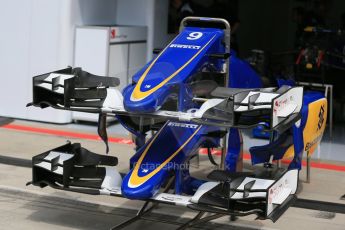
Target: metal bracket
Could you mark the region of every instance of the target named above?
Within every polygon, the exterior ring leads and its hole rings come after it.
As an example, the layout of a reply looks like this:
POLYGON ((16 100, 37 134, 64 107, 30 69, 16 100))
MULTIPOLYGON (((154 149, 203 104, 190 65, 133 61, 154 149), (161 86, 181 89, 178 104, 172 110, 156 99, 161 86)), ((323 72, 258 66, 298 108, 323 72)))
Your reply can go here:
POLYGON ((212 220, 217 219, 224 216, 224 214, 215 214, 203 217, 204 216, 206 212, 200 211, 194 218, 189 221, 178 228, 176 229, 178 230, 182 230, 190 228, 200 224, 208 222, 212 220))
POLYGON ((159 203, 155 203, 150 206, 152 207, 147 208, 147 206, 153 201, 146 201, 142 207, 134 217, 124 222, 119 224, 119 225, 112 227, 111 230, 117 230, 122 229, 127 226, 141 219, 146 214, 152 211, 158 204, 159 203))
MULTIPOLYGON (((141 219, 145 219, 143 217, 150 212, 155 208, 157 207, 159 203, 158 202, 150 201, 146 201, 139 211, 137 212, 136 216, 133 217, 126 221, 115 226, 110 229, 113 230, 117 230, 122 229, 127 226, 141 219), (150 206, 152 207, 147 208, 149 204, 149 203, 154 203, 150 206)), ((172 176, 163 190, 163 192, 168 192, 169 190, 172 186, 175 179, 175 176, 172 176)))
POLYGON ((309 154, 309 150, 307 153, 307 164, 306 171, 307 169, 306 174, 306 183, 310 183, 311 166, 311 156, 309 154))

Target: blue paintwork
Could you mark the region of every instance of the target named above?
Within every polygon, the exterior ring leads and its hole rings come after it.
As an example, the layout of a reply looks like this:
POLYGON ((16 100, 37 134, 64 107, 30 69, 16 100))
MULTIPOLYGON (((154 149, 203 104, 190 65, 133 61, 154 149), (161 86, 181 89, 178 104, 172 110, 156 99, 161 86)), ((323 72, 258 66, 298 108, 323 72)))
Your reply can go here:
POLYGON ((241 134, 239 130, 239 129, 234 128, 230 128, 228 139, 228 147, 226 156, 225 161, 225 169, 231 172, 236 172, 237 163, 239 156, 240 155, 242 146, 241 145, 242 141, 241 134))
MULTIPOLYGON (((211 59, 208 54, 225 52, 225 48, 222 42, 224 35, 221 29, 187 27, 176 37, 160 55, 146 65, 132 77, 132 83, 123 90, 125 110, 133 112, 151 112, 159 110, 166 100, 174 94, 178 97, 178 111, 185 111, 196 106, 192 101, 192 96, 188 84, 194 74, 200 71, 204 67, 210 64, 215 67, 217 71, 221 71, 225 60, 211 59), (131 100, 132 93, 146 70, 147 74, 141 85, 140 90, 146 92, 158 85, 196 55, 200 50, 200 53, 186 66, 165 84, 148 96, 138 100, 131 100), (202 32, 200 39, 192 40, 186 38, 193 32, 202 32), (187 45, 186 48, 177 48, 176 45, 187 45), (188 47, 191 44, 194 48, 188 47)), ((196 125, 192 128, 183 126, 191 123, 167 122, 158 133, 142 146, 130 160, 131 170, 123 179, 122 188, 122 194, 129 199, 147 199, 156 194, 164 182, 166 182, 172 172, 175 176, 175 190, 177 194, 185 193, 192 194, 204 181, 190 177, 188 167, 180 169, 192 157, 196 155, 198 148, 205 146, 219 147, 219 138, 206 136, 208 132, 217 131, 218 127, 196 125), (147 149, 147 153, 140 164, 138 174, 139 178, 147 175, 158 167, 188 140, 199 127, 201 128, 182 149, 177 155, 170 160, 168 164, 140 185, 136 186, 129 186, 130 179, 135 170, 134 166, 147 149)), ((230 60, 230 78, 229 87, 246 88, 255 88, 262 87, 260 76, 252 69, 248 63, 238 58, 232 50, 230 60)), ((228 140, 228 147, 225 165, 227 170, 235 172, 239 155, 241 151, 241 136, 238 129, 231 128, 228 140)), ((124 125, 128 130, 142 139, 142 134, 124 125)), ((259 158, 255 163, 265 158, 259 158)), ((298 156, 294 162, 298 163, 298 156)), ((298 151, 301 145, 297 145, 298 151)))
POLYGON ((260 146, 254 146, 249 149, 251 156, 252 164, 256 164, 268 162, 270 161, 270 157, 273 156, 273 160, 281 160, 284 155, 286 151, 293 143, 293 139, 289 133, 283 133, 274 141, 266 145, 260 146))
MULTIPOLYGON (((184 169, 185 165, 182 165, 191 157, 197 153, 196 151, 202 143, 208 141, 210 138, 205 135, 206 133, 217 130, 219 128, 208 126, 193 125, 195 127, 187 127, 191 123, 167 122, 157 134, 156 138, 148 150, 146 155, 140 165, 139 169, 138 176, 142 177, 151 173, 185 143, 200 126, 200 130, 195 135, 165 167, 140 186, 133 188, 128 186, 131 175, 134 173, 133 167, 123 179, 122 188, 122 194, 126 197, 132 199, 146 199, 152 197, 158 190, 168 177, 170 172, 175 171, 180 174, 177 175, 178 181, 175 185, 179 187, 176 188, 177 193, 182 193, 187 188, 183 188, 185 180, 191 180, 185 171, 180 171, 180 169, 184 169)), ((153 140, 152 137, 130 160, 130 164, 133 166, 137 163, 144 151, 153 140)))
POLYGON ((256 72, 250 65, 249 63, 237 57, 237 55, 235 51, 231 50, 230 63, 230 69, 229 73, 230 79, 229 87, 234 88, 262 88, 263 84, 261 78, 256 72))
POLYGON ((294 125, 293 130, 293 135, 294 153, 294 157, 292 161, 290 163, 288 169, 298 169, 300 170, 302 166, 302 158, 304 150, 303 132, 304 126, 298 126, 294 125))
MULTIPOLYGON (((132 78, 132 83, 123 90, 125 110, 133 112, 152 112, 158 110, 173 93, 178 88, 177 92, 178 100, 178 111, 185 111, 191 108, 195 108, 195 104, 192 101, 192 95, 187 83, 190 81, 192 76, 206 66, 210 64, 216 68, 216 71, 221 71, 225 60, 213 59, 206 54, 225 53, 225 48, 222 42, 224 35, 223 30, 212 28, 203 28, 187 27, 174 39, 160 55, 146 65, 137 73, 132 78), (195 55, 201 49, 203 49, 186 67, 159 89, 144 99, 135 101, 131 100, 131 96, 135 87, 139 80, 154 61, 154 63, 141 85, 140 89, 143 93, 153 88, 176 71, 195 55), (186 39, 192 32, 201 32, 202 36, 198 39, 194 40, 186 39), (178 45, 191 45, 200 49, 180 48, 175 46, 178 45)), ((161 163, 191 135, 193 130, 179 127, 169 126, 164 126, 156 140, 145 157, 143 165, 149 164, 153 165, 161 163)), ((260 78, 250 66, 247 62, 239 59, 233 50, 230 57, 230 69, 229 73, 230 77, 229 87, 248 88, 255 88, 263 86, 260 78)), ((169 174, 172 169, 171 167, 166 167, 142 185, 136 188, 132 188, 128 187, 128 180, 133 172, 133 168, 125 177, 122 186, 123 195, 132 199, 145 199, 150 197, 156 193, 169 174)), ((187 161, 200 145, 211 146, 215 147, 219 146, 219 138, 211 138, 203 135, 211 130, 218 130, 218 128, 204 126, 185 148, 171 162, 179 165, 187 161)), ((183 192, 190 194, 203 182, 190 177, 188 168, 183 170, 174 170, 176 178, 175 183, 175 189, 178 194, 183 192)), ((229 146, 226 163, 227 170, 235 171, 241 147, 239 130, 233 128, 228 140, 229 146)), ((138 160, 150 141, 137 151, 129 163, 133 166, 138 160)), ((138 132, 128 129, 131 132, 138 136, 138 132)), ((143 168, 146 173, 149 173, 148 168, 143 168)), ((139 176, 144 175, 141 171, 139 176)))
POLYGON ((285 85, 290 86, 292 87, 296 85, 295 81, 291 79, 276 78, 277 80, 277 86, 280 87, 284 86, 285 85))
POLYGON ((265 122, 254 128, 253 129, 252 134, 254 138, 269 139, 270 137, 270 132, 266 131, 267 129, 268 127, 269 129, 269 124, 265 122))
MULTIPOLYGON (((223 31, 219 29, 207 28, 200 28, 188 27, 178 35, 157 58, 148 63, 144 68, 134 75, 132 79, 133 83, 123 90, 125 110, 133 112, 152 112, 158 110, 171 94, 174 87, 185 88, 192 75, 199 71, 203 64, 211 62, 215 62, 216 66, 220 67, 223 61, 215 60, 211 60, 206 54, 225 52, 224 46, 221 42, 224 35, 223 31), (143 93, 155 87, 179 69, 197 54, 201 50, 202 50, 189 64, 163 86, 152 94, 141 100, 137 101, 132 101, 131 98, 135 85, 153 62, 156 62, 148 72, 140 88, 143 93), (193 40, 187 39, 192 32, 199 32, 203 34, 199 39, 193 40), (180 44, 188 48, 181 48, 180 44)), ((178 95, 182 98, 186 101, 178 107, 182 110, 186 110, 185 105, 192 105, 187 100, 191 101, 192 97, 182 97, 186 95, 185 90, 179 90, 185 95, 178 95)))

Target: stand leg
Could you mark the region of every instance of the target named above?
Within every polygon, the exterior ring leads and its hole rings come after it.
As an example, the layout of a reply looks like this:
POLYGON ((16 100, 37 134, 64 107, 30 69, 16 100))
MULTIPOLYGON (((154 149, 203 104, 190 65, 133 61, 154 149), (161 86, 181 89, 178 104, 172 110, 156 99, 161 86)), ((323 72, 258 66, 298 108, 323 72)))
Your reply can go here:
POLYGON ((116 226, 111 228, 111 230, 117 230, 122 229, 131 224, 140 219, 140 217, 138 216, 136 216, 116 226))
POLYGON ((146 201, 144 204, 135 216, 124 222, 116 226, 111 228, 111 230, 115 230, 122 229, 127 226, 138 220, 145 214, 148 212, 150 212, 156 205, 157 204, 153 204, 149 209, 146 209, 150 201, 146 201))
POLYGON ((329 126, 330 132, 330 137, 332 140, 333 124, 333 86, 331 86, 330 89, 330 110, 329 108, 330 114, 330 128, 329 126))
POLYGON ((225 215, 223 214, 215 214, 207 216, 203 218, 201 217, 206 213, 204 212, 199 212, 194 218, 178 228, 176 229, 179 230, 183 230, 188 228, 191 227, 204 223, 208 222, 212 220, 217 219, 225 215))
MULTIPOLYGON (((139 220, 146 214, 150 212, 155 208, 157 207, 159 203, 150 201, 146 201, 144 204, 134 217, 116 226, 111 228, 111 230, 117 230, 122 229, 127 226, 135 222, 135 221, 139 220), (151 207, 147 208, 147 206, 150 204, 148 203, 152 203, 151 207)), ((163 192, 167 192, 171 187, 174 181, 175 177, 171 177, 166 186, 163 190, 163 192)))
POLYGON ((187 228, 192 226, 193 224, 194 223, 199 220, 200 220, 200 218, 206 213, 204 212, 200 211, 202 212, 200 212, 192 219, 178 228, 176 229, 178 230, 182 230, 187 229, 187 228))
POLYGON ((195 221, 197 222, 193 225, 197 225, 208 222, 212 220, 217 219, 224 216, 224 214, 215 214, 202 218, 198 221, 195 221))
POLYGON ((222 149, 221 160, 219 165, 219 169, 224 170, 225 170, 225 159, 227 151, 227 135, 225 135, 222 140, 223 141, 222 145, 222 149))
POLYGON ((196 167, 199 168, 200 164, 200 155, 201 154, 197 153, 196 158, 196 167))
POLYGON ((309 183, 310 183, 310 178, 311 168, 310 169, 311 164, 310 166, 311 161, 310 156, 308 151, 307 153, 307 165, 306 178, 306 182, 309 183))
POLYGON ((243 170, 243 138, 242 133, 239 129, 240 143, 240 152, 238 157, 237 162, 236 172, 242 172, 243 170))

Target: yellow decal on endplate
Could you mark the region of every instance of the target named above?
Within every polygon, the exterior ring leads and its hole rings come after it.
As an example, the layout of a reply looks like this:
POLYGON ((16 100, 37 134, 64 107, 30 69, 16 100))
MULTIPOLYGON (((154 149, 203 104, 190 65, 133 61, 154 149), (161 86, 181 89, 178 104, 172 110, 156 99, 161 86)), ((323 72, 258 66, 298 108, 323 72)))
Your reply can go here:
MULTIPOLYGON (((327 100, 324 98, 311 103, 310 103, 308 107, 308 116, 306 124, 303 132, 304 148, 304 152, 308 152, 309 156, 313 154, 315 150, 322 138, 325 129, 327 117, 327 100)), ((294 147, 292 144, 285 153, 283 158, 292 158, 294 155, 294 147)))

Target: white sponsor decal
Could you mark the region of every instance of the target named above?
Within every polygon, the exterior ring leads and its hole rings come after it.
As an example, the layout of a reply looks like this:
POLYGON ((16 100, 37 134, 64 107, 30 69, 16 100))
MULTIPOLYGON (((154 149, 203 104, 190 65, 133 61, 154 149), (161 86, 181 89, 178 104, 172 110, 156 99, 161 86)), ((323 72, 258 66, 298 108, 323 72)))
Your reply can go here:
POLYGON ((185 128, 191 128, 195 129, 199 127, 197 126, 199 125, 193 124, 179 123, 175 122, 171 122, 167 125, 170 126, 185 128))
POLYGON ((279 184, 274 186, 269 190, 268 201, 269 204, 272 204, 272 201, 281 193, 284 188, 288 186, 288 180, 286 179, 279 184))
POLYGON ((202 47, 201 46, 193 45, 177 44, 172 44, 168 47, 172 48, 176 48, 189 49, 194 49, 198 50, 202 47))
POLYGON ((189 34, 187 38, 189 40, 196 40, 202 37, 203 33, 199 32, 193 32, 189 34))
POLYGON ((294 100, 293 96, 290 96, 290 98, 286 97, 283 97, 279 100, 277 100, 275 101, 273 110, 275 115, 277 114, 277 112, 285 108, 288 104, 289 103, 293 101, 294 101, 294 100))

